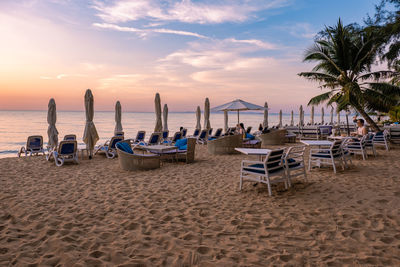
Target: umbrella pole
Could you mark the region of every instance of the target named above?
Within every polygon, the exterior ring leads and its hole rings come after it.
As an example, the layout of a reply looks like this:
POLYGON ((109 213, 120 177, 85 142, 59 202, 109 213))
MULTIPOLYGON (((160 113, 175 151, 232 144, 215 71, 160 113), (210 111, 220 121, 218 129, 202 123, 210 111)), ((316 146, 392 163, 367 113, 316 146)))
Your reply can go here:
POLYGON ((239 120, 240 122, 239 117, 239 109, 237 112, 238 124, 240 123, 239 120))

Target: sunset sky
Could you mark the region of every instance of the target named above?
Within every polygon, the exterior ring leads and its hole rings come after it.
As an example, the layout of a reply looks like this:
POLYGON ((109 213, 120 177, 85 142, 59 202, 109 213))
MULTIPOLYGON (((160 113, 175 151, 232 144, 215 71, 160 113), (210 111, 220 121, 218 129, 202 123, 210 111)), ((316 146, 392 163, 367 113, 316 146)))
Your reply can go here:
POLYGON ((261 105, 267 100, 273 112, 282 109, 286 112, 301 104, 305 105, 311 97, 319 93, 318 84, 308 82, 297 76, 299 72, 309 70, 311 66, 301 62, 304 50, 312 44, 314 35, 326 25, 334 25, 340 16, 346 24, 354 22, 362 23, 367 13, 373 14, 377 0, 225 0, 182 1, 138 0, 79 1, 75 0, 0 0, 0 110, 46 110, 49 98, 55 98, 58 110, 83 110, 83 99, 85 90, 90 87, 94 94, 96 110, 113 110, 116 99, 120 100, 124 111, 153 111, 154 93, 159 92, 163 103, 168 103, 169 111, 193 111, 197 105, 203 105, 205 96, 210 98, 211 107, 238 98, 261 105))

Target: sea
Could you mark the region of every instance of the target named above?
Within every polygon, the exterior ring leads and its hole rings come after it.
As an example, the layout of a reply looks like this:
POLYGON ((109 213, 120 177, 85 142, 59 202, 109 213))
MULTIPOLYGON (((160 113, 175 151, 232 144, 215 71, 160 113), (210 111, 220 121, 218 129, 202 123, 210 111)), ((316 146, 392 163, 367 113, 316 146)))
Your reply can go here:
MULTIPOLYGON (((42 135, 44 138, 44 145, 46 148, 47 140, 47 111, 0 111, 0 158, 9 157, 16 157, 19 148, 26 145, 27 137, 31 135, 42 135)), ((145 130, 147 139, 154 130, 156 117, 154 113, 148 112, 122 112, 122 122, 123 130, 126 138, 134 138, 139 130, 145 130)), ((79 146, 85 145, 82 140, 85 124, 85 115, 84 111, 57 111, 57 121, 56 126, 59 133, 59 140, 62 140, 63 136, 67 134, 76 134, 79 146)), ((94 120, 100 139, 97 144, 101 144, 112 137, 115 125, 115 116, 113 111, 103 111, 99 112, 95 112, 94 120)), ((188 128, 188 134, 192 134, 196 125, 196 116, 194 112, 170 112, 168 115, 168 128, 171 136, 181 127, 188 128)), ((263 122, 263 112, 240 112, 240 122, 244 123, 245 127, 252 126, 254 131, 258 128, 259 124, 263 122)), ((214 130, 218 128, 223 128, 224 122, 224 113, 210 113, 210 123, 214 130)), ((269 113, 269 127, 279 124, 279 113, 269 113)), ((229 112, 229 126, 232 127, 237 124, 237 112, 229 112)), ((291 114, 283 114, 282 119, 283 125, 290 124, 291 114)), ((295 113, 294 118, 295 124, 298 124, 299 115, 295 113)), ((305 123, 310 122, 310 116, 305 113, 305 123)), ((322 117, 316 113, 315 121, 320 122, 322 117)), ((325 122, 330 121, 330 114, 325 114, 325 122)), ((204 118, 202 113, 201 124, 204 125, 204 118)), ((345 121, 345 115, 341 115, 341 121, 345 121)), ((334 121, 337 117, 335 113, 334 121)))

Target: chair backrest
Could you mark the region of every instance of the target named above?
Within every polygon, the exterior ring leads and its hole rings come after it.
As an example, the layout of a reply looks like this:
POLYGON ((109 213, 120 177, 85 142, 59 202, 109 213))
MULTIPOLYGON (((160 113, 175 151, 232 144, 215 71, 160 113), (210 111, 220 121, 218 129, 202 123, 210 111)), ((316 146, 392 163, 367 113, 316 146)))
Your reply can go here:
POLYGON ((160 139, 162 133, 158 132, 154 132, 156 133, 152 133, 149 140, 148 144, 151 145, 155 145, 159 143, 160 139))
POLYGON ((43 137, 39 135, 34 135, 36 136, 30 136, 27 138, 27 142, 26 149, 29 150, 39 150, 43 148, 43 137))
POLYGON ((246 133, 250 134, 252 127, 253 126, 248 126, 246 130, 246 133))
POLYGON ((208 131, 208 135, 211 136, 213 131, 213 128, 210 128, 208 131))
POLYGON ((281 149, 276 149, 271 151, 266 157, 264 161, 264 164, 266 169, 266 173, 270 173, 274 171, 277 171, 283 168, 283 160, 285 149, 283 148, 279 148, 281 149))
POLYGON ((64 140, 68 141, 72 141, 76 140, 76 135, 74 134, 67 134, 69 135, 65 135, 63 139, 64 140))
POLYGON ((215 137, 220 137, 222 133, 223 129, 222 128, 218 128, 215 133, 214 136, 215 137))
POLYGON ((206 139, 208 132, 208 130, 204 129, 202 130, 201 131, 198 137, 200 139, 206 139))
POLYGON ((197 137, 199 134, 200 133, 200 129, 195 129, 193 135, 193 137, 197 137))
POLYGON ((304 163, 304 155, 306 147, 305 145, 299 145, 301 146, 297 146, 289 147, 285 155, 285 165, 290 168, 291 166, 295 166, 301 164, 299 163, 304 163))
POLYGON ((136 142, 144 141, 145 136, 146 132, 144 131, 138 131, 135 141, 136 142))
POLYGON ((176 142, 177 140, 181 139, 182 135, 182 134, 179 130, 177 133, 176 131, 173 137, 172 142, 176 142))
POLYGON ((330 147, 331 155, 334 156, 341 155, 342 153, 342 146, 343 140, 335 140, 330 147))
POLYGON ((120 141, 124 140, 123 136, 115 136, 113 137, 112 137, 109 143, 109 149, 115 149, 116 147, 116 143, 118 143, 120 141))
POLYGON ((120 132, 115 132, 114 135, 117 136, 124 136, 124 132, 122 131, 118 131, 120 132))
POLYGON ((382 132, 379 132, 375 133, 374 137, 373 138, 373 142, 386 142, 387 138, 387 132, 386 130, 382 132))
POLYGON ((167 131, 163 131, 162 134, 162 139, 164 139, 164 140, 168 138, 169 134, 169 130, 165 130, 167 131))
POLYGON ((182 132, 182 138, 185 138, 187 134, 187 128, 183 128, 181 132, 182 132))
POLYGON ((64 140, 60 142, 58 148, 58 154, 61 155, 65 156, 66 155, 73 155, 76 153, 77 147, 77 141, 75 140, 64 140))

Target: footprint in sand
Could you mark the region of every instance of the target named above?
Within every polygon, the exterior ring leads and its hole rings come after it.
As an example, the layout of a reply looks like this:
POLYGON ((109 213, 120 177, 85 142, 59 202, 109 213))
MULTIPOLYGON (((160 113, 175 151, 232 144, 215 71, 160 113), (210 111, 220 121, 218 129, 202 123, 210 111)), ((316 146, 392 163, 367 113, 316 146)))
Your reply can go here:
POLYGON ((197 248, 197 252, 204 255, 205 254, 206 254, 211 250, 207 247, 205 246, 201 246, 197 248))

